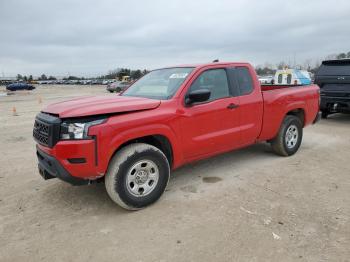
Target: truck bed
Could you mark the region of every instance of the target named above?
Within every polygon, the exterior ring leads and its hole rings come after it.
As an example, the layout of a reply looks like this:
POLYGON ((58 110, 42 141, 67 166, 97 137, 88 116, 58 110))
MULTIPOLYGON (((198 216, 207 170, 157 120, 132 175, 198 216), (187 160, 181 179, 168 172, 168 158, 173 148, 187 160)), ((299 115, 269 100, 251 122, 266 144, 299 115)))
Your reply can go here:
POLYGON ((286 114, 292 110, 297 110, 303 114, 304 122, 304 126, 312 123, 317 115, 319 106, 318 107, 319 99, 319 87, 316 85, 263 85, 261 87, 264 104, 263 115, 263 121, 262 130, 258 140, 263 141, 268 140, 275 137, 286 114))

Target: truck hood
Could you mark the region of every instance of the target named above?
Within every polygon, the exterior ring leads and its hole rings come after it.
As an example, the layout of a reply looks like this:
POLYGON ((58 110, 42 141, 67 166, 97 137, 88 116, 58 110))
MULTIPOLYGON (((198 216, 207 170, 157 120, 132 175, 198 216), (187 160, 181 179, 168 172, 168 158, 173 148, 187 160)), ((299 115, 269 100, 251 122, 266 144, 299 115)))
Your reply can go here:
POLYGON ((160 100, 148 99, 149 98, 132 97, 112 95, 106 96, 92 96, 82 97, 62 102, 55 103, 51 104, 41 111, 45 113, 55 114, 62 118, 79 117, 95 115, 108 114, 144 110, 157 108, 160 104, 160 100))

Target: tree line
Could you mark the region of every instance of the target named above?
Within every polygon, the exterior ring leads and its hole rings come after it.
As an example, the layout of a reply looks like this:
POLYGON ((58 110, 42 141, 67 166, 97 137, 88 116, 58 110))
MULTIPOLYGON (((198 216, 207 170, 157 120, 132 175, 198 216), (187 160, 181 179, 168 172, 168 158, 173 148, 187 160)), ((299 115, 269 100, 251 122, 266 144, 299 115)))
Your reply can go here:
MULTIPOLYGON (((256 71, 258 75, 271 75, 275 74, 276 70, 278 70, 286 68, 295 68, 303 70, 306 70, 312 73, 316 73, 316 72, 321 64, 322 61, 318 60, 307 59, 301 64, 292 65, 292 63, 288 62, 282 61, 276 64, 265 63, 265 64, 256 66, 256 71)), ((324 60, 344 59, 349 58, 350 60, 350 51, 346 53, 343 53, 345 52, 327 55, 324 60)))
MULTIPOLYGON (((33 76, 31 75, 27 76, 25 75, 17 74, 17 80, 28 81, 29 81, 29 82, 34 80, 33 76)), ((37 79, 40 80, 57 80, 56 77, 52 76, 47 77, 45 74, 43 74, 37 79)))
MULTIPOLYGON (((108 71, 108 73, 94 78, 92 79, 122 79, 123 76, 130 76, 130 78, 134 80, 138 79, 149 72, 149 70, 145 69, 142 70, 140 69, 133 70, 128 68, 119 68, 117 69, 108 71)), ((34 79, 32 75, 27 76, 25 75, 17 74, 17 80, 20 81, 33 81, 34 79)), ((42 74, 41 76, 37 78, 38 81, 53 80, 57 80, 57 78, 53 76, 47 76, 46 74, 42 74)), ((63 80, 82 80, 89 79, 89 78, 70 75, 71 76, 64 77, 63 80)))
POLYGON ((105 75, 100 76, 99 78, 104 79, 120 79, 124 76, 130 76, 130 78, 135 80, 138 79, 149 72, 149 71, 145 69, 144 70, 136 69, 138 70, 133 70, 126 68, 117 68, 119 69, 111 70, 105 75))

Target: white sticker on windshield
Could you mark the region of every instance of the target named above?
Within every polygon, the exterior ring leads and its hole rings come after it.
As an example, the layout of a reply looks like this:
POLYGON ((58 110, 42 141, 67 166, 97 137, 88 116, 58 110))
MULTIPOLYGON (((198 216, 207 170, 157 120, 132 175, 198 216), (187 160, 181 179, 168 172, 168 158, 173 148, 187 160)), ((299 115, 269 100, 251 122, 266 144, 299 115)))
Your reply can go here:
POLYGON ((182 79, 187 77, 188 73, 175 73, 169 76, 171 77, 168 78, 177 78, 182 79))

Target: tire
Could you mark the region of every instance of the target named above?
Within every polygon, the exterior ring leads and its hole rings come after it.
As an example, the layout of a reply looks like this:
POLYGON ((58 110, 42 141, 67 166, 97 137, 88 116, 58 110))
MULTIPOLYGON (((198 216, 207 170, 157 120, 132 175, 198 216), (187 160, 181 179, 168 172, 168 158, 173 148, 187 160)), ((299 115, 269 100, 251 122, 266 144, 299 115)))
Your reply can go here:
POLYGON ((296 153, 298 150, 302 141, 303 131, 303 126, 299 118, 295 116, 291 115, 287 115, 284 120, 276 137, 271 141, 271 145, 273 150, 277 155, 284 156, 290 156, 296 153), (287 131, 288 133, 290 135, 287 135, 287 131))
POLYGON ((329 114, 329 112, 325 110, 323 111, 321 111, 321 115, 322 119, 327 119, 327 118, 329 114))
POLYGON ((123 148, 115 154, 110 163, 105 178, 105 186, 108 194, 112 200, 123 208, 130 210, 138 210, 152 204, 158 200, 164 192, 169 180, 170 174, 170 168, 168 160, 162 151, 152 145, 141 143, 134 143, 123 148))

